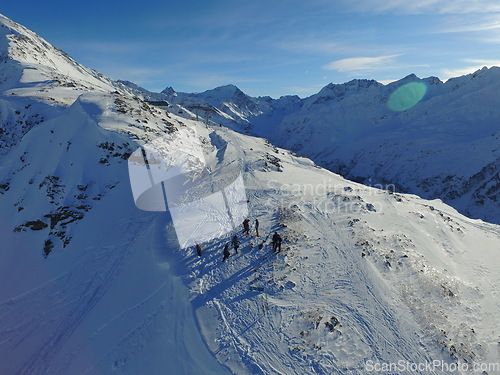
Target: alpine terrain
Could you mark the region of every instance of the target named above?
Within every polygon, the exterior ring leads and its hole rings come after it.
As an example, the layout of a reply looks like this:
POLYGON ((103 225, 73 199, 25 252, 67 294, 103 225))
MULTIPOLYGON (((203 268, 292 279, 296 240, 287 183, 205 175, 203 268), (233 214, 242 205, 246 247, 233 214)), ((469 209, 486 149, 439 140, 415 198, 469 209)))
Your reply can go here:
POLYGON ((421 79, 412 74, 388 85, 368 80, 354 80, 344 84, 329 84, 316 94, 304 99, 292 96, 273 99, 267 97, 251 98, 232 85, 197 94, 177 93, 170 88, 157 95, 134 86, 147 98, 167 101, 174 111, 185 117, 203 117, 204 121, 215 124, 221 123, 236 130, 267 138, 275 144, 310 158, 320 165, 353 180, 372 186, 415 194, 430 199, 440 198, 467 216, 500 224, 499 130, 500 114, 498 110, 500 101, 496 93, 500 87, 500 68, 494 67, 489 69, 485 68, 470 75, 451 79, 444 83, 435 77, 421 79))
POLYGON ((354 81, 344 85, 329 85, 313 97, 251 98, 232 85, 195 95, 167 91, 155 95, 127 82, 116 82, 83 66, 25 27, 0 15, 0 373, 22 375, 45 374, 386 374, 500 374, 500 226, 461 214, 466 213, 498 223, 498 133, 494 94, 497 68, 442 83, 410 77, 385 87, 372 81, 354 81), (391 110, 386 104, 392 94, 409 81, 425 85, 426 93, 417 105, 403 109, 408 100, 397 100, 391 110), (158 182, 164 157, 179 163, 167 171, 170 179, 158 182), (171 184, 181 181, 184 186, 200 188, 171 196, 171 184), (401 190, 442 198, 454 204, 462 213, 437 199, 427 200, 401 190), (153 158, 151 149, 162 138, 168 143, 153 158), (250 233, 242 233, 241 214, 250 219, 250 233), (277 231, 283 243, 273 252, 272 239, 277 231), (360 184, 392 184, 398 189, 381 189, 360 184), (222 220, 216 199, 226 207, 227 221, 222 220), (356 183, 318 165, 342 172, 356 183), (232 243, 235 234, 240 242, 237 253, 232 243), (223 261, 223 250, 226 245, 230 256, 223 261), (260 222, 258 238, 254 219, 260 222))

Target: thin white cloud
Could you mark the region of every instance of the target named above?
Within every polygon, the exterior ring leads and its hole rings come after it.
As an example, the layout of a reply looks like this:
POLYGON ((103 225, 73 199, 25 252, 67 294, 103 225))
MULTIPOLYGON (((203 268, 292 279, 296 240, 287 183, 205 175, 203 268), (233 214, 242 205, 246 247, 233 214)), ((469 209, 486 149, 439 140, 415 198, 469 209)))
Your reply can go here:
POLYGON ((500 42, 500 13, 495 13, 493 14, 477 14, 459 15, 447 16, 432 29, 428 30, 426 34, 463 34, 459 37, 478 43, 499 44, 500 42))
POLYGON ((475 14, 477 15, 457 16, 451 16, 446 19, 438 26, 437 30, 430 31, 433 33, 468 33, 488 31, 496 31, 500 30, 500 15, 496 14, 491 15, 491 14, 486 15, 482 14, 475 14))
POLYGON ((437 0, 432 2, 431 6, 435 8, 439 13, 454 13, 458 14, 475 13, 485 13, 500 12, 500 5, 497 1, 485 0, 455 0, 451 1, 447 0, 437 0))
POLYGON ((500 60, 495 60, 483 59, 485 60, 477 59, 466 59, 463 61, 469 64, 469 65, 452 69, 444 69, 441 74, 441 75, 445 81, 449 79, 465 75, 470 74, 484 67, 500 66, 500 60))
POLYGON ((484 59, 465 59, 464 61, 475 64, 482 66, 480 67, 489 66, 500 66, 500 60, 484 59))
POLYGON ((401 0, 387 0, 383 1, 377 0, 366 0, 350 1, 346 0, 345 5, 352 10, 357 11, 380 13, 392 12, 406 14, 457 14, 480 13, 500 12, 500 2, 489 0, 424 0, 415 1, 401 0))
POLYGON ((493 44, 499 44, 500 42, 500 33, 496 33, 498 34, 493 34, 486 36, 481 37, 475 39, 479 42, 493 44))
POLYGON ((384 55, 386 56, 368 57, 360 57, 348 58, 334 61, 327 64, 323 66, 323 69, 328 70, 335 70, 339 72, 351 72, 368 71, 392 68, 395 63, 395 59, 401 55, 384 55))
POLYGON ((462 25, 440 30, 441 33, 465 33, 485 31, 498 30, 500 29, 500 20, 495 21, 482 23, 478 23, 471 25, 462 25))

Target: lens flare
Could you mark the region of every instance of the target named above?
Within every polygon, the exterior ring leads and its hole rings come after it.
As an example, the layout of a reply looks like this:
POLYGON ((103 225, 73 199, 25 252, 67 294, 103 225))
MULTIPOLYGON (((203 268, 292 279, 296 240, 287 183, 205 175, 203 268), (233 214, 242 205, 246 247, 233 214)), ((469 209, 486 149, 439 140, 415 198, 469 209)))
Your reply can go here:
POLYGON ((420 102, 425 95, 427 91, 427 87, 425 83, 421 82, 410 82, 400 87, 393 92, 389 98, 387 105, 390 110, 398 112, 406 110, 414 106, 420 102))

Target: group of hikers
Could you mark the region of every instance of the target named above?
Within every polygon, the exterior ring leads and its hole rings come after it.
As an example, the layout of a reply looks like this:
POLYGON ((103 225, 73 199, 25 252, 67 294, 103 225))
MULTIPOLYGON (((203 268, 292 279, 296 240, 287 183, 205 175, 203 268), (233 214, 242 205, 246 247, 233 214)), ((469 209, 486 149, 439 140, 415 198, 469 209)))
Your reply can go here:
MULTIPOLYGON (((231 254, 229 250, 230 244, 232 245, 236 254, 238 254, 238 250, 240 243, 238 236, 235 234, 232 238, 230 243, 226 243, 223 249, 223 257, 222 262, 226 261, 231 254)), ((274 253, 278 253, 281 252, 281 247, 282 239, 280 235, 275 231, 272 237, 272 248, 274 253)), ((248 218, 243 221, 243 234, 250 236, 250 221, 248 218)), ((255 219, 254 225, 256 237, 260 237, 259 232, 259 220, 255 219)), ((200 243, 195 243, 198 256, 202 256, 202 249, 200 243)), ((268 237, 259 245, 259 248, 262 248, 268 237)))

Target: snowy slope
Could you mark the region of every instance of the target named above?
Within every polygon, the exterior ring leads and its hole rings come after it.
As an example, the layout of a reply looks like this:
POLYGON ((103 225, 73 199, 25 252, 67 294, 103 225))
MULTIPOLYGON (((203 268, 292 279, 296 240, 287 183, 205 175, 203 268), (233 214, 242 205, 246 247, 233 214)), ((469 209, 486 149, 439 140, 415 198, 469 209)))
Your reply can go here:
POLYGON ((34 128, 5 156, 0 167, 3 190, 0 202, 2 237, 1 266, 2 284, 0 295, 1 374, 61 374, 84 373, 98 374, 147 372, 153 374, 176 373, 225 373, 205 346, 192 314, 185 288, 169 271, 168 265, 158 261, 156 253, 165 249, 164 243, 158 241, 156 233, 162 231, 161 218, 136 209, 130 192, 126 160, 139 133, 144 141, 158 133, 173 131, 174 125, 166 122, 166 118, 143 109, 145 104, 118 98, 118 94, 85 94, 55 117, 34 128), (136 113, 135 117, 122 113, 130 109, 136 113))
POLYGON ((307 159, 297 158, 258 139, 254 141, 226 130, 215 130, 228 143, 223 163, 242 159, 253 216, 260 219, 262 238, 244 236, 239 255, 233 254, 225 264, 221 263, 221 248, 230 238, 209 245, 201 260, 192 251, 184 267, 202 329, 218 359, 236 372, 299 374, 308 373, 363 373, 366 363, 426 362, 483 361, 498 358, 498 277, 493 259, 498 259, 499 231, 497 226, 467 219, 439 201, 428 202, 414 196, 393 194, 351 183, 330 172, 317 168, 307 159), (286 239, 285 251, 278 255, 271 254, 269 238, 261 250, 257 246, 266 234, 279 230, 286 239), (247 365, 242 370, 240 360, 247 365))
MULTIPOLYGON (((82 97, 58 117, 29 132, 3 165, 1 174, 10 176, 8 191, 2 197, 3 230, 8 244, 2 253, 2 272, 10 287, 2 291, 2 352, 17 360, 4 362, 4 371, 23 374, 41 370, 50 373, 72 373, 84 370, 88 373, 204 373, 206 363, 213 363, 215 373, 223 371, 204 347, 203 339, 217 359, 235 373, 329 373, 362 372, 366 363, 390 362, 481 361, 495 355, 498 321, 497 275, 493 259, 498 259, 499 227, 466 219, 439 202, 428 202, 412 196, 396 195, 354 184, 258 139, 191 122, 203 140, 214 177, 236 161, 244 172, 252 217, 259 217, 263 236, 278 229, 286 239, 282 255, 271 255, 268 238, 262 250, 256 246, 261 239, 243 237, 239 256, 232 255, 227 263, 221 264, 221 249, 230 236, 205 244, 203 257, 198 259, 193 249, 178 249, 170 220, 164 214, 142 213, 133 207, 124 160, 136 137, 144 139, 179 126, 184 120, 170 118, 173 124, 167 129, 154 110, 140 113, 150 128, 133 125, 122 112, 111 112, 114 97, 94 94, 82 97), (54 245, 47 259, 41 257, 49 239, 54 245), (181 279, 189 288, 189 293, 178 283, 181 279)), ((125 103, 133 114, 141 103, 130 101, 125 103)))
POLYGON ((443 365, 499 362, 499 276, 496 268, 500 255, 500 226, 464 217, 440 201, 427 201, 412 195, 396 194, 350 182, 264 140, 179 117, 154 107, 122 90, 82 90, 70 103, 67 92, 55 90, 43 97, 10 95, 24 85, 2 87, 2 125, 14 138, 0 157, 0 286, 0 374, 322 374, 369 373, 370 366, 399 362, 412 364, 441 363, 431 371, 391 371, 399 373, 449 373, 443 365), (215 192, 228 184, 228 171, 242 171, 251 219, 259 218, 261 237, 241 235, 240 228, 203 244, 202 257, 192 248, 180 249, 169 213, 141 211, 135 207, 126 162, 132 151, 160 136, 176 133, 199 138, 215 192), (222 264, 222 249, 235 232, 241 237, 240 251, 222 264), (272 254, 268 234, 278 230, 285 240, 281 254, 272 254), (23 126, 36 113, 44 120, 23 126))
POLYGON ((79 64, 32 32, 2 16, 1 23, 0 53, 2 57, 0 93, 1 143, 0 168, 0 229, 2 236, 0 259, 2 286, 0 290, 0 374, 148 373, 153 374, 227 373, 207 350, 192 314, 185 287, 169 271, 168 265, 158 261, 155 251, 165 246, 148 234, 161 224, 153 225, 158 218, 136 209, 130 191, 126 161, 139 134, 144 141, 175 129, 172 119, 129 94, 128 89, 79 64))

